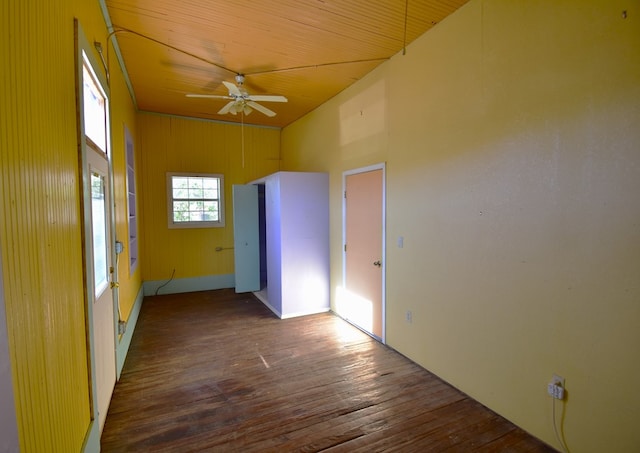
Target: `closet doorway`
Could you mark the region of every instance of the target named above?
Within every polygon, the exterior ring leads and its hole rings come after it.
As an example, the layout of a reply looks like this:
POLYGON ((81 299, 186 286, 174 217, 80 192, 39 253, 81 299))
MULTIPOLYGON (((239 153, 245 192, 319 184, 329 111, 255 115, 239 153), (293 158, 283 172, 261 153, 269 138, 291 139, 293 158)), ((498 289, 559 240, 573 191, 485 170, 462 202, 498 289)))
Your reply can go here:
POLYGON ((385 168, 383 164, 349 171, 343 174, 343 254, 343 279, 344 285, 338 308, 339 314, 380 341, 385 342, 384 304, 385 270, 384 244, 385 196, 385 168))

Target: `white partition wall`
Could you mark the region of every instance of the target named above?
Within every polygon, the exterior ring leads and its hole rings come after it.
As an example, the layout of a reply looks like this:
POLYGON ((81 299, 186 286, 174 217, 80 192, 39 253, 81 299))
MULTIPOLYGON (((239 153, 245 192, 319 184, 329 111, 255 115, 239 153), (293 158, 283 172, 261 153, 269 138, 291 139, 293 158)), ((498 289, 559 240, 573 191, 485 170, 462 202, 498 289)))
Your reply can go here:
POLYGON ((327 311, 330 307, 329 294, 329 237, 328 174, 324 173, 279 172, 254 182, 265 186, 267 288, 261 292, 261 298, 265 304, 281 318, 285 318, 327 311))

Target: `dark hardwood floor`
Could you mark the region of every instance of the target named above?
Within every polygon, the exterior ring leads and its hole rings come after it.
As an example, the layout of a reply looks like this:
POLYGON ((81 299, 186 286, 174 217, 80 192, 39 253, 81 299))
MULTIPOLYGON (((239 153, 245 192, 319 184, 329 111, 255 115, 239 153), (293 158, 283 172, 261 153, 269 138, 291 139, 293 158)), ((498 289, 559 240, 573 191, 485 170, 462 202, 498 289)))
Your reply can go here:
POLYGON ((139 452, 152 451, 175 452, 380 452, 468 452, 549 452, 553 450, 396 352, 382 345, 330 313, 285 320, 279 320, 251 294, 236 295, 231 289, 186 294, 149 297, 145 299, 121 378, 116 386, 101 441, 102 452, 139 452))

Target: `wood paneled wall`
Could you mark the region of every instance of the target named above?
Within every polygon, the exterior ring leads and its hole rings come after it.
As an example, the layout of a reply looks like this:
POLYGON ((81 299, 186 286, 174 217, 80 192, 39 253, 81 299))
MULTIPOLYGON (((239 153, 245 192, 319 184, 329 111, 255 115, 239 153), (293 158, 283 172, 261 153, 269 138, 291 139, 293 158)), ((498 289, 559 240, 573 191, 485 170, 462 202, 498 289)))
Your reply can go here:
MULTIPOLYGON (((83 275, 80 180, 78 164, 74 46, 74 18, 78 18, 90 42, 99 41, 106 45, 107 32, 98 1, 66 0, 47 2, 37 0, 3 1, 0 7, 0 221, 0 247, 2 255, 7 331, 21 451, 80 451, 91 422, 90 386, 83 275)), ((113 124, 120 124, 133 116, 133 105, 120 86, 118 106, 112 114, 113 124)), ((112 74, 120 69, 113 67, 112 74)))
POLYGON ((138 149, 141 154, 142 214, 143 221, 142 238, 143 280, 148 281, 168 279, 175 268, 175 279, 191 277, 232 274, 234 270, 233 250, 214 251, 216 247, 233 248, 232 185, 246 183, 279 170, 280 129, 245 126, 234 124, 142 113, 138 117, 138 149), (223 173, 225 180, 225 227, 201 229, 169 229, 167 223, 166 172, 188 172, 223 173), (243 153, 243 132, 244 136, 244 158, 243 153))
POLYGON ((46 451, 55 446, 60 450, 79 451, 90 420, 79 201, 78 158, 76 132, 74 57, 74 34, 69 5, 26 0, 3 5, 2 16, 3 80, 0 97, 2 124, 2 151, 0 155, 1 187, 0 198, 2 217, 0 236, 3 257, 6 306, 21 447, 25 451, 46 451))

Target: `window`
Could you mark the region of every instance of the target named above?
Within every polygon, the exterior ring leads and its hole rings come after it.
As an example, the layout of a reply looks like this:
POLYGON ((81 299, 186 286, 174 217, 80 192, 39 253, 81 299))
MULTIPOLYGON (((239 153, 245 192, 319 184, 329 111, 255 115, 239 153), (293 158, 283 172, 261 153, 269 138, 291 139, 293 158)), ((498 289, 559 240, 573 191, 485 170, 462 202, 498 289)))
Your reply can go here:
POLYGON ((168 228, 191 228, 224 227, 224 182, 223 175, 215 174, 167 173, 168 207, 168 228))
POLYGON ((83 104, 84 108, 84 122, 85 134, 100 150, 106 154, 107 146, 107 101, 106 96, 101 87, 93 70, 87 60, 86 55, 83 50, 83 86, 84 100, 83 104))

